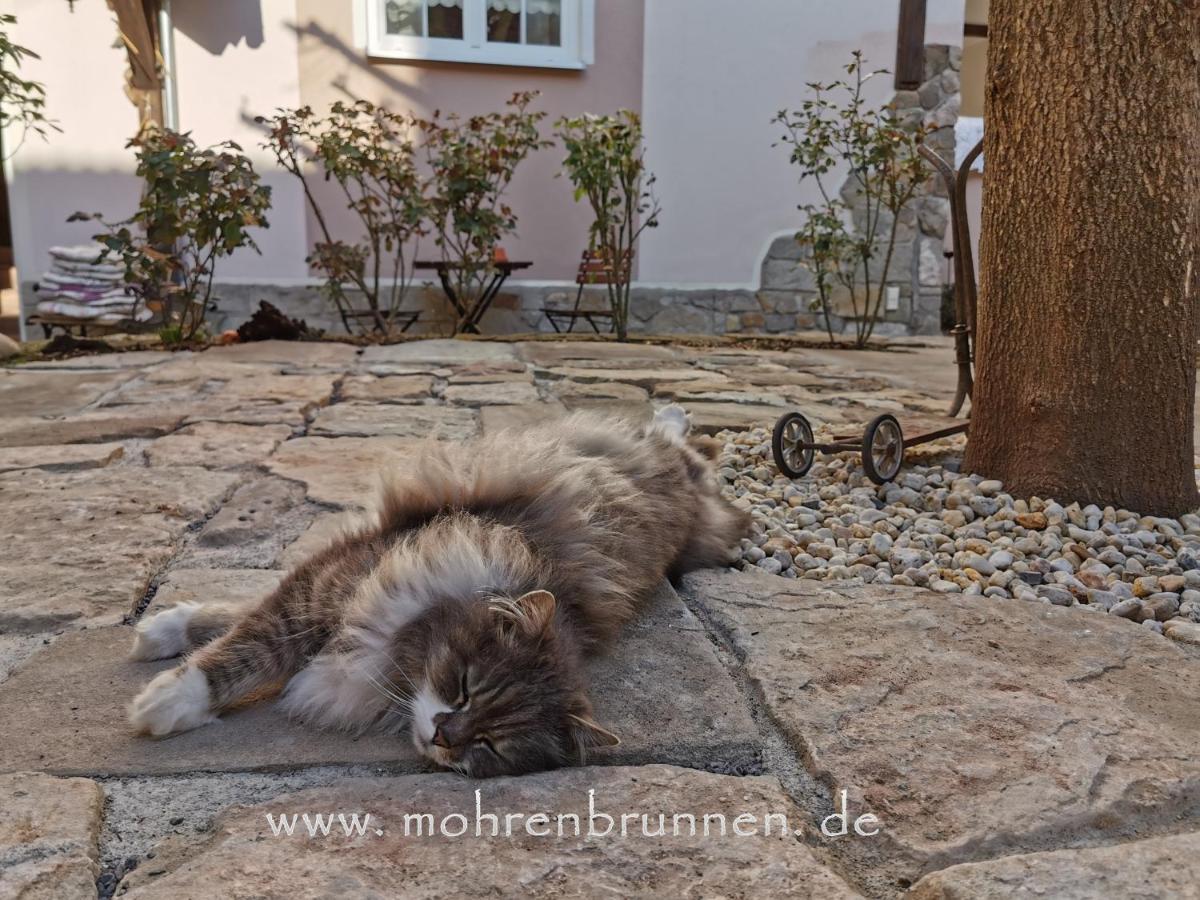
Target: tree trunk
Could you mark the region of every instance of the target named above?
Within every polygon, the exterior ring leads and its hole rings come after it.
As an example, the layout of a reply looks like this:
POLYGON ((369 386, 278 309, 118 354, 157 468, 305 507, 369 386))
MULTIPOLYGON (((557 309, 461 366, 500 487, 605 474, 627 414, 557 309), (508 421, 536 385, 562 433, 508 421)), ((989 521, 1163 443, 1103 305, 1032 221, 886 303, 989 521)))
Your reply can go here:
POLYGON ((1121 507, 1145 514, 1179 515, 1199 505, 1193 466, 1193 409, 1196 374, 1196 277, 1200 171, 1200 16, 1197 0, 1008 0, 990 5, 986 145, 976 383, 966 469, 1003 480, 1014 494, 1121 507))

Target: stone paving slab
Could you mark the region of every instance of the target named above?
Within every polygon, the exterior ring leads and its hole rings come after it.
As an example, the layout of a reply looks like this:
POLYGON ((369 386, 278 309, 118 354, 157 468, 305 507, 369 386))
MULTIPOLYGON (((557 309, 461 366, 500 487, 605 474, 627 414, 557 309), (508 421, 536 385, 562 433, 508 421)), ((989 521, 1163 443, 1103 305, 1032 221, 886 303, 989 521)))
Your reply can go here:
POLYGON ((463 384, 494 384, 510 382, 533 383, 533 377, 525 363, 519 362, 496 362, 492 363, 482 362, 445 370, 448 383, 452 385, 463 384))
POLYGON ((168 385, 187 384, 198 386, 211 382, 226 382, 282 374, 285 367, 283 363, 267 363, 233 362, 228 357, 218 356, 206 352, 184 356, 172 362, 142 371, 141 382, 168 385))
POLYGON ((242 363, 282 365, 299 369, 347 369, 353 366, 359 354, 358 348, 353 345, 329 341, 307 342, 265 341, 210 348, 203 353, 215 363, 225 361, 242 363))
POLYGON ((146 407, 125 407, 117 409, 106 409, 53 418, 30 416, 10 416, 6 413, 0 421, 0 447, 10 447, 114 441, 130 438, 152 438, 172 432, 181 425, 185 417, 182 412, 146 407))
POLYGON ((676 389, 667 393, 661 392, 661 387, 655 391, 656 397, 669 396, 677 402, 696 404, 699 408, 709 404, 718 404, 724 407, 733 404, 741 405, 782 407, 789 405, 789 399, 780 394, 753 389, 743 391, 726 389, 700 390, 676 389))
POLYGON ((13 369, 0 370, 0 406, 5 418, 24 416, 56 416, 79 412, 133 377, 132 373, 117 371, 56 371, 13 369))
POLYGON ((120 352, 86 355, 56 360, 35 360, 23 365, 21 369, 30 370, 46 369, 51 370, 120 370, 144 368, 175 360, 192 355, 190 351, 140 350, 129 350, 120 352))
MULTIPOLYGON (((732 778, 664 766, 567 769, 535 776, 473 782, 447 775, 346 779, 324 787, 288 794, 249 808, 235 808, 221 816, 208 841, 169 840, 159 847, 153 866, 139 866, 123 883, 128 898, 171 898, 206 895, 217 875, 227 896, 250 897, 402 896, 410 899, 466 896, 553 898, 566 897, 745 897, 850 898, 860 896, 795 839, 760 834, 744 837, 689 836, 684 819, 679 837, 671 833, 672 815, 694 814, 702 824, 706 811, 738 809, 762 819, 775 812, 788 816, 789 824, 801 816, 772 777, 732 778), (445 837, 404 835, 405 815, 429 812, 438 823, 457 813, 475 822, 477 788, 482 811, 580 816, 582 835, 574 837, 572 819, 564 820, 565 837, 557 837, 557 819, 551 819, 550 837, 535 837, 524 830, 523 819, 513 819, 513 836, 490 837, 488 821, 480 820, 484 836, 445 837), (316 810, 353 810, 369 813, 378 827, 357 838, 273 837, 265 816, 316 810), (588 791, 594 791, 596 812, 647 813, 652 831, 661 812, 667 817, 665 837, 588 837, 588 791)), ((453 831, 459 823, 452 817, 446 828, 453 831)))
POLYGON ((149 615, 179 603, 194 603, 203 604, 215 602, 244 604, 248 607, 262 600, 275 589, 286 574, 283 570, 267 569, 174 568, 164 576, 145 615, 149 615))
POLYGON ((195 538, 176 559, 176 564, 217 568, 271 568, 284 548, 298 538, 310 526, 314 511, 305 503, 306 491, 304 486, 290 480, 266 476, 253 479, 240 486, 215 515, 204 524, 195 538))
POLYGON ((681 404, 691 417, 693 430, 706 434, 714 434, 723 430, 744 430, 758 426, 772 426, 785 410, 779 406, 753 403, 704 402, 688 401, 681 404))
POLYGON ((362 366, 369 368, 381 365, 413 365, 422 364, 440 366, 466 365, 483 362, 508 362, 517 359, 514 345, 503 343, 494 343, 472 340, 436 339, 409 342, 383 346, 372 346, 364 349, 361 361, 362 366))
POLYGON ((569 412, 564 405, 555 401, 537 403, 492 407, 484 407, 479 411, 483 433, 489 435, 510 428, 525 428, 566 416, 569 412))
POLYGON ((294 541, 286 546, 276 560, 276 565, 284 569, 293 568, 324 548, 342 533, 357 529, 364 521, 364 514, 357 511, 320 513, 305 531, 294 541))
POLYGON ((283 424, 295 429, 303 428, 314 408, 320 405, 305 401, 276 402, 268 400, 252 401, 233 401, 217 398, 210 398, 180 407, 186 414, 184 422, 189 425, 203 423, 221 423, 251 425, 264 425, 283 424))
POLYGON ((139 603, 151 578, 175 552, 177 541, 190 526, 211 515, 236 482, 236 475, 192 468, 150 469, 123 466, 82 472, 54 473, 32 470, 0 474, 0 534, 5 535, 0 565, 0 628, 31 632, 65 624, 105 624, 119 621, 139 603))
POLYGON ((381 473, 390 467, 403 464, 423 443, 420 439, 391 437, 351 438, 306 437, 293 439, 281 445, 264 465, 274 474, 304 483, 309 500, 330 506, 360 509, 370 507, 382 484, 381 473))
POLYGON ((378 377, 371 375, 350 376, 343 380, 340 392, 343 401, 410 404, 422 402, 431 399, 434 380, 431 375, 402 375, 378 377))
MULTIPOLYGON (((404 735, 351 737, 292 723, 268 701, 226 714, 220 723, 160 741, 134 736, 125 721, 125 707, 140 688, 171 662, 137 663, 126 660, 134 631, 127 627, 108 627, 67 634, 25 662, 0 687, 0 722, 23 721, 37 726, 10 731, 0 749, 0 771, 35 769, 61 774, 125 775, 225 771, 275 770, 323 764, 379 763, 401 772, 426 769, 404 735)), ((721 665, 701 625, 665 584, 649 609, 629 629, 613 654, 593 661, 593 701, 598 719, 624 739, 615 750, 595 753, 591 761, 608 764, 662 762, 732 772, 754 771, 758 765, 757 733, 736 686, 721 665)))
POLYGON ((610 368, 603 366, 592 368, 577 366, 551 368, 545 371, 546 376, 553 379, 566 379, 582 382, 613 382, 630 384, 650 390, 659 383, 708 380, 713 377, 711 372, 692 368, 610 368))
POLYGON ((520 358, 541 367, 553 367, 580 360, 600 361, 609 364, 614 364, 613 368, 628 368, 629 360, 663 362, 672 362, 680 359, 683 354, 675 347, 642 343, 627 343, 588 341, 546 341, 542 342, 522 342, 517 345, 517 351, 520 358))
POLYGON ((980 863, 957 865, 926 876, 905 896, 911 900, 1007 900, 1014 897, 1040 897, 1058 900, 1090 900, 1104 898, 1132 900, 1181 900, 1200 896, 1200 833, 1193 833, 1130 842, 1111 846, 1011 856, 980 863))
POLYGON ((474 410, 436 406, 407 406, 355 403, 340 403, 317 412, 308 433, 317 436, 390 436, 412 438, 431 437, 444 440, 463 440, 476 434, 478 429, 478 415, 474 410))
POLYGON ((639 425, 650 421, 654 413, 654 407, 648 402, 574 398, 563 401, 568 412, 585 411, 625 419, 639 425))
POLYGON ((533 383, 515 382, 502 382, 451 384, 445 388, 444 397, 447 402, 458 405, 476 407, 488 405, 508 405, 534 403, 539 400, 539 393, 533 383))
POLYGON ((283 424, 259 426, 228 423, 203 422, 188 426, 177 432, 160 438, 148 446, 145 451, 147 460, 151 466, 196 466, 221 469, 260 464, 284 441, 292 436, 292 428, 283 424))
POLYGON ((120 458, 125 451, 121 444, 105 443, 101 444, 78 444, 0 448, 0 473, 11 471, 36 468, 52 471, 66 471, 84 469, 101 468, 120 458))
POLYGON ((683 594, 705 611, 730 644, 770 714, 821 782, 850 792, 851 804, 883 819, 889 865, 908 878, 958 862, 1061 845, 1063 841, 1131 836, 1200 813, 1200 756, 1192 750, 1200 725, 1200 698, 1192 688, 1200 677, 1200 659, 1159 636, 1110 617, 1036 603, 988 602, 890 586, 831 586, 752 573, 708 572, 686 576, 683 594))
POLYGON ((635 385, 603 382, 585 383, 566 380, 561 380, 548 384, 551 393, 565 403, 598 400, 613 400, 635 403, 648 401, 649 395, 646 390, 635 385))
POLYGON ((71 900, 96 896, 98 845, 104 802, 103 792, 97 784, 87 779, 61 779, 31 772, 0 776, 0 897, 28 900, 71 900))

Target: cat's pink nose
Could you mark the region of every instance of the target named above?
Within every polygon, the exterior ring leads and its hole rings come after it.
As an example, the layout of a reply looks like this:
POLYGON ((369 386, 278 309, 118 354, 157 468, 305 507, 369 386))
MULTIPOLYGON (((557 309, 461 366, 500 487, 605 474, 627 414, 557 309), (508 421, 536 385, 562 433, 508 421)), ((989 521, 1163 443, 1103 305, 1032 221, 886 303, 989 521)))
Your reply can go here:
POLYGON ((446 738, 440 725, 435 727, 434 734, 432 738, 432 743, 438 747, 449 748, 450 744, 446 738))

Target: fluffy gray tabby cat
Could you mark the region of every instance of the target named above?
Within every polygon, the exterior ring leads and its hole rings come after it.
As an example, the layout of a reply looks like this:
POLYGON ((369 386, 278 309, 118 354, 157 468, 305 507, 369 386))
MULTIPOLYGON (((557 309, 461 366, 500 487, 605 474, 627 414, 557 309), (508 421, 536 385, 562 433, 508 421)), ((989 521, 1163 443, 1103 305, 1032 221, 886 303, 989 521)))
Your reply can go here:
POLYGON ((418 751, 438 764, 476 777, 540 770, 565 764, 590 747, 618 742, 592 719, 583 660, 614 637, 665 577, 724 563, 747 526, 747 517, 720 498, 712 469, 713 442, 689 437, 684 411, 668 406, 645 427, 585 414, 535 428, 506 432, 464 444, 432 444, 386 484, 376 522, 340 538, 292 572, 264 602, 250 610, 217 604, 182 604, 139 623, 132 656, 144 660, 167 658, 199 646, 180 666, 153 679, 130 705, 131 722, 140 732, 160 736, 199 727, 255 691, 283 683, 282 707, 314 725, 352 730, 409 728, 418 751))

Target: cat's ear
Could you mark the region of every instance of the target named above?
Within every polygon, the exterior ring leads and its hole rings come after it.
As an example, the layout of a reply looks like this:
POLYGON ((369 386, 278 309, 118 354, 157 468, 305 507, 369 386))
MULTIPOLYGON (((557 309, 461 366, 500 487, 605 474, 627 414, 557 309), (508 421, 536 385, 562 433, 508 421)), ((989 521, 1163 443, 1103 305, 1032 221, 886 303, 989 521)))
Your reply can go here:
POLYGON ((582 751, 597 747, 613 747, 619 745, 621 742, 618 736, 599 725, 590 716, 571 714, 568 717, 571 724, 576 745, 582 751))
POLYGON ((505 621, 519 627, 529 635, 538 635, 548 630, 553 621, 557 601, 552 593, 544 590, 536 590, 527 593, 516 599, 499 598, 490 602, 491 609, 505 621))
POLYGON ((518 598, 516 602, 524 611, 527 623, 537 632, 545 630, 552 624, 556 607, 556 599, 551 592, 543 590, 536 590, 527 593, 518 598))

